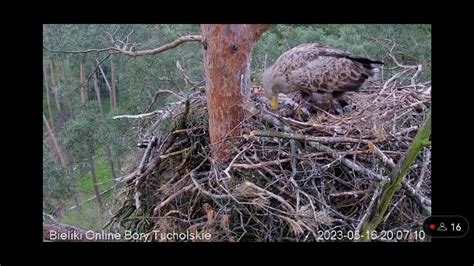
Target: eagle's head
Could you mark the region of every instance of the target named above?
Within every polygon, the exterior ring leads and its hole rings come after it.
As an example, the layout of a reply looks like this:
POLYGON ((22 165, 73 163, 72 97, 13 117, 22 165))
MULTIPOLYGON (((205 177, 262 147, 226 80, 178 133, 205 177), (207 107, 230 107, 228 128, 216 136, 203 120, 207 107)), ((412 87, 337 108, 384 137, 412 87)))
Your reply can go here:
POLYGON ((266 94, 266 95, 270 101, 271 107, 275 110, 277 110, 279 105, 278 102, 278 94, 279 92, 275 86, 273 78, 273 72, 271 67, 265 70, 262 74, 261 80, 261 84, 266 94))

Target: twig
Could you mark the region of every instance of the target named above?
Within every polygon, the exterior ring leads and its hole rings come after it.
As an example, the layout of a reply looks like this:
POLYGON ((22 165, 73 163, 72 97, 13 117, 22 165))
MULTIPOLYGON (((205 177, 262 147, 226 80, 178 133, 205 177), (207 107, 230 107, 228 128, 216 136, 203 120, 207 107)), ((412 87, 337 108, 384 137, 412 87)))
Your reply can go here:
POLYGON ((102 52, 106 52, 114 49, 116 48, 110 47, 99 49, 95 49, 77 50, 56 50, 48 48, 44 46, 43 45, 43 49, 53 53, 73 53, 71 54, 80 53, 90 53, 95 52, 99 53, 102 52))
POLYGON ((111 87, 103 70, 101 66, 101 62, 99 62, 96 58, 97 64, 96 68, 97 67, 99 67, 100 70, 102 74, 104 80, 105 80, 107 87, 110 93, 111 89, 111 87))
POLYGON ((282 158, 284 159, 280 159, 272 161, 268 161, 255 164, 247 164, 235 163, 234 162, 233 167, 237 168, 250 169, 258 169, 267 167, 272 165, 289 162, 291 161, 291 158, 282 158))
POLYGON ((180 64, 179 61, 176 61, 176 66, 183 77, 186 83, 187 84, 193 86, 191 87, 196 87, 197 85, 197 83, 192 81, 186 73, 185 71, 180 64))
POLYGON ((281 197, 265 189, 259 187, 251 182, 247 181, 245 183, 246 186, 256 189, 260 192, 262 192, 277 200, 285 206, 292 214, 296 213, 294 208, 286 201, 281 197))
MULTIPOLYGON (((430 211, 431 201, 427 199, 426 199, 420 195, 417 191, 417 188, 413 188, 406 183, 406 180, 402 180, 402 188, 407 191, 408 196, 409 196, 417 202, 423 209, 429 213, 432 211, 430 211)), ((397 167, 393 161, 389 158, 380 150, 374 145, 369 144, 369 148, 374 152, 374 154, 378 157, 383 161, 385 165, 389 167, 389 170, 395 170, 397 167)), ((425 158, 425 163, 429 162, 430 158, 425 158)))
POLYGON ((407 133, 409 133, 418 129, 420 127, 418 126, 411 126, 411 127, 400 130, 400 131, 393 134, 390 134, 394 137, 398 137, 407 133))
POLYGON ((189 108, 189 103, 191 98, 197 95, 196 93, 188 96, 188 97, 181 100, 177 102, 169 104, 170 106, 167 111, 162 111, 161 116, 149 129, 148 128, 147 135, 153 134, 151 133, 165 120, 171 117, 176 111, 176 109, 181 108, 184 103, 185 109, 185 113, 186 113, 190 110, 186 109, 189 108))
POLYGON ((200 192, 209 197, 215 199, 224 199, 229 198, 232 196, 229 194, 225 194, 217 195, 209 192, 203 189, 201 185, 199 185, 197 181, 191 176, 192 177, 190 177, 194 185, 200 192))
POLYGON ((118 182, 123 181, 127 183, 135 178, 138 172, 136 169, 135 171, 134 171, 128 175, 123 177, 123 178, 119 180, 120 181, 118 182))
POLYGON ((335 197, 348 196, 352 196, 356 197, 361 194, 366 194, 370 191, 366 190, 358 190, 356 191, 348 191, 333 193, 329 194, 330 197, 335 197))
POLYGON ((162 208, 171 201, 181 194, 193 188, 194 188, 194 184, 190 184, 190 185, 184 187, 175 193, 171 195, 166 199, 164 200, 158 205, 154 208, 154 216, 158 216, 158 214, 161 208, 162 208))
MULTIPOLYGON (((431 201, 425 198, 418 193, 416 187, 415 189, 410 186, 406 183, 406 180, 402 180, 402 188, 406 191, 408 196, 409 196, 417 202, 427 213, 431 213, 430 207, 431 205, 431 201)), ((369 144, 369 148, 373 151, 375 155, 381 159, 384 163, 384 164, 390 168, 388 169, 393 171, 393 170, 397 168, 397 167, 393 161, 389 158, 380 150, 374 145, 369 144)), ((426 160, 425 158, 425 163, 430 161, 428 157, 426 160)))
POLYGON ((345 165, 355 171, 363 174, 367 176, 375 178, 375 180, 382 182, 386 182, 389 180, 388 177, 383 176, 376 173, 364 167, 363 167, 356 163, 343 157, 337 153, 337 151, 330 148, 324 145, 315 143, 311 145, 321 151, 326 152, 334 158, 338 160, 345 165))
POLYGON ((415 200, 427 213, 429 215, 431 215, 431 200, 428 199, 420 195, 415 189, 410 186, 405 182, 402 182, 402 188, 406 191, 408 196, 415 200))
POLYGON ((426 100, 424 101, 418 101, 411 104, 402 108, 398 109, 393 109, 389 111, 382 114, 382 117, 384 117, 388 115, 394 114, 396 112, 402 112, 406 110, 417 106, 425 103, 430 102, 426 100))
POLYGON ((232 159, 233 160, 229 163, 228 167, 224 170, 224 172, 227 176, 230 180, 231 178, 231 177, 229 173, 229 172, 231 168, 235 162, 240 156, 243 153, 249 148, 247 147, 243 149, 232 159))
POLYGON ((363 226, 366 222, 374 207, 377 199, 378 199, 379 196, 381 191, 381 186, 377 186, 375 189, 374 194, 373 194, 370 202, 367 208, 356 229, 357 231, 361 232, 363 226))
POLYGON ((138 168, 138 172, 141 174, 143 173, 145 165, 149 158, 151 151, 155 146, 157 141, 158 140, 156 136, 153 136, 152 140, 149 142, 138 168))
POLYGON ((368 144, 370 140, 352 138, 344 137, 317 137, 305 135, 301 135, 290 133, 286 133, 274 131, 267 131, 255 130, 250 132, 250 136, 274 137, 279 138, 283 138, 299 140, 303 141, 323 143, 327 144, 336 143, 361 143, 368 144))
POLYGON ((183 99, 183 97, 176 93, 170 90, 160 90, 155 93, 155 95, 152 101, 148 107, 144 112, 145 113, 149 112, 149 111, 152 107, 158 98, 159 94, 165 93, 169 93, 174 95, 181 99, 183 99))
POLYGON ((369 142, 368 146, 369 148, 377 157, 381 159, 384 164, 390 168, 390 170, 395 168, 396 166, 392 159, 388 157, 379 149, 371 142, 369 142))
POLYGON ((377 102, 377 101, 383 94, 390 84, 398 78, 400 77, 411 70, 412 69, 406 69, 401 72, 398 73, 393 76, 388 80, 385 82, 382 88, 379 92, 378 94, 373 101, 373 102, 377 102))
POLYGON ((164 112, 161 110, 155 110, 155 111, 148 113, 141 114, 135 115, 120 115, 112 117, 114 119, 127 118, 134 119, 138 119, 147 117, 152 116, 157 114, 161 114, 164 112))
POLYGON ((425 153, 424 160, 421 171, 419 177, 415 186, 415 191, 417 191, 419 190, 424 179, 427 171, 428 171, 428 167, 431 161, 431 151, 428 149, 426 149, 425 153))
POLYGON ((171 157, 178 154, 186 152, 191 150, 191 147, 186 147, 188 148, 185 148, 181 150, 173 152, 167 154, 161 155, 160 156, 161 159, 165 159, 169 157, 171 157))

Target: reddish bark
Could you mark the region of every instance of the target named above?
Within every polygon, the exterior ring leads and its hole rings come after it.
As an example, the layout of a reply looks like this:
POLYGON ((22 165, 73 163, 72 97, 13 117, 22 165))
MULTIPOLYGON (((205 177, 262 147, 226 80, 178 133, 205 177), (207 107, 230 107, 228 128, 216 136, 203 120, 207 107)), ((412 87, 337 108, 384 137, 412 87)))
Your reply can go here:
POLYGON ((204 59, 207 90, 206 92, 209 117, 209 127, 212 150, 212 158, 219 160, 227 160, 230 154, 229 145, 233 138, 240 136, 241 130, 239 124, 243 119, 243 111, 241 106, 245 98, 249 97, 250 91, 250 66, 253 48, 263 34, 271 25, 240 25, 232 24, 228 25, 216 24, 214 25, 201 25, 202 35, 202 42, 204 49, 204 59))

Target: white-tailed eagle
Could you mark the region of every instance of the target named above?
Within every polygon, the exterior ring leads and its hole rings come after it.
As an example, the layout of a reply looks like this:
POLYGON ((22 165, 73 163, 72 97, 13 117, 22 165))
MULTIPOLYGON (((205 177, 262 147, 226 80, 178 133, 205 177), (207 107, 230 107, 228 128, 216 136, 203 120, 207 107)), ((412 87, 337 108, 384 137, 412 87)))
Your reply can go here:
POLYGON ((265 70, 262 75, 261 82, 273 109, 278 110, 278 94, 282 93, 286 94, 298 91, 300 91, 303 97, 309 96, 314 97, 319 95, 323 99, 327 100, 329 95, 333 99, 340 97, 345 91, 357 91, 369 77, 373 77, 378 65, 383 64, 382 62, 370 60, 329 46, 317 43, 312 43, 308 44, 301 44, 282 54, 277 60, 274 65, 265 70))

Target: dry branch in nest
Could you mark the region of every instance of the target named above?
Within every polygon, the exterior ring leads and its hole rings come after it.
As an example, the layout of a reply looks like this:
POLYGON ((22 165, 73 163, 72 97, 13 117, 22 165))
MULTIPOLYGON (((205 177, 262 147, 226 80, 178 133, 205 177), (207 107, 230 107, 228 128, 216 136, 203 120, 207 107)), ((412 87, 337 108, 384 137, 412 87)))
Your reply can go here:
MULTIPOLYGON (((251 101, 241 107, 246 111, 242 137, 234 140, 233 155, 230 162, 217 164, 210 155, 206 102, 204 93, 194 93, 157 112, 161 116, 145 115, 138 118, 149 121, 140 130, 145 133, 140 146, 144 148, 143 156, 137 159, 137 170, 126 178, 121 207, 106 226, 114 230, 131 230, 138 233, 145 233, 148 241, 165 241, 152 232, 173 232, 210 233, 212 241, 326 241, 319 232, 331 230, 353 231, 359 229, 376 202, 383 185, 390 181, 389 175, 406 153, 418 129, 422 125, 431 104, 430 86, 417 81, 421 67, 406 67, 383 84, 355 93, 348 93, 345 97, 348 104, 341 115, 334 115, 314 108, 309 101, 302 105, 302 121, 296 118, 294 110, 299 103, 290 96, 282 96, 280 113, 271 112, 261 87, 253 87, 251 101), (412 80, 409 87, 403 80, 412 80)), ((429 148, 425 148, 425 152, 416 159, 402 185, 393 198, 396 204, 391 205, 378 230, 418 230, 430 212, 431 178, 431 164, 429 148)))

